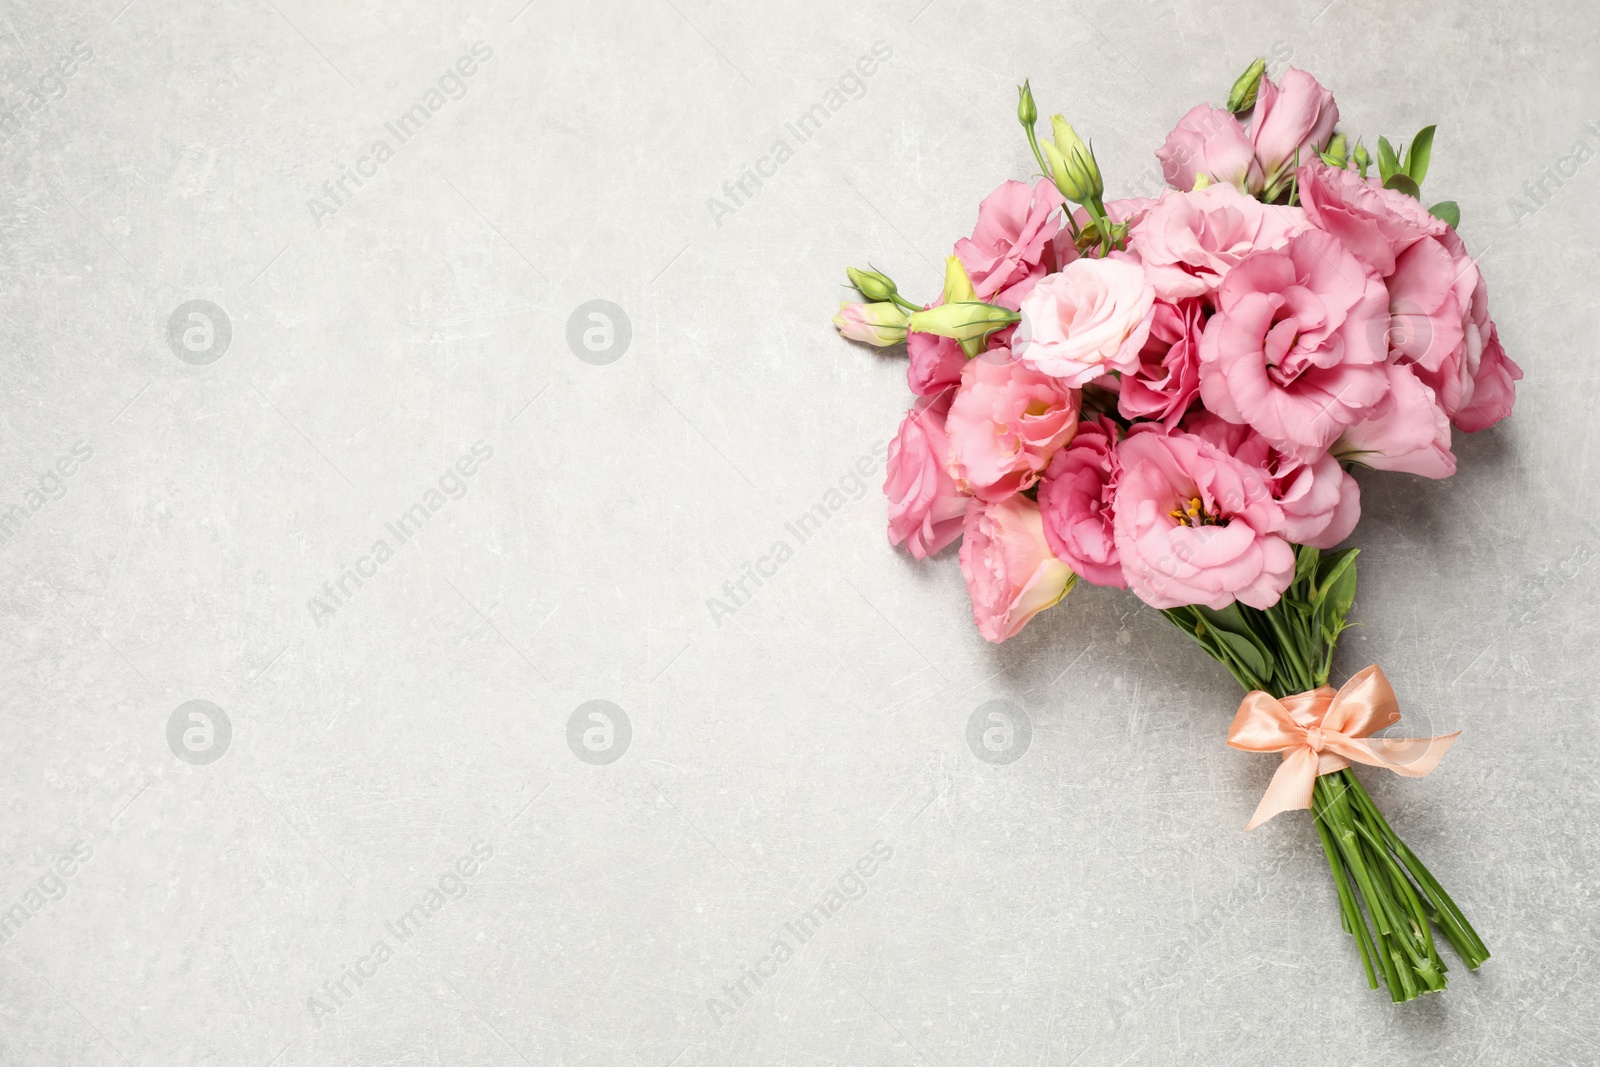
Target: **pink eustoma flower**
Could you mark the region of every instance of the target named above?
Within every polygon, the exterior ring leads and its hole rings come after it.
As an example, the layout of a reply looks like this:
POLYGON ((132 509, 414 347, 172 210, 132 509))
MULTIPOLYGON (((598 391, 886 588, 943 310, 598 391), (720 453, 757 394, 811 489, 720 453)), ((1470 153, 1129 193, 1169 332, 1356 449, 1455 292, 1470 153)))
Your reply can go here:
POLYGON ((1114 502, 1115 545, 1131 590, 1148 604, 1161 609, 1198 604, 1220 610, 1236 600, 1263 609, 1275 604, 1294 576, 1295 554, 1287 541, 1275 532, 1283 522, 1282 508, 1260 489, 1260 475, 1201 437, 1182 433, 1167 435, 1149 423, 1149 431, 1134 430, 1118 447, 1120 474, 1114 502))
POLYGON ((1269 182, 1285 169, 1308 161, 1320 150, 1326 149, 1333 135, 1339 112, 1331 93, 1310 74, 1296 68, 1288 68, 1278 84, 1263 76, 1251 119, 1250 134, 1256 157, 1269 182))
POLYGON ((1212 413, 1200 410, 1185 419, 1182 429, 1214 444, 1250 469, 1255 480, 1246 485, 1246 493, 1268 496, 1284 511, 1281 525, 1274 530, 1292 542, 1327 550, 1335 546, 1351 534, 1360 516, 1360 492, 1358 483, 1346 472, 1337 458, 1325 453, 1309 463, 1278 451, 1252 429, 1227 422, 1212 413))
POLYGON ((1079 576, 1096 585, 1126 588, 1126 583, 1115 545, 1113 503, 1119 472, 1116 453, 1117 425, 1107 418, 1096 421, 1082 421, 1071 443, 1057 452, 1039 485, 1038 499, 1046 540, 1056 556, 1067 563, 1079 576))
POLYGON ((1141 265, 1130 257, 1119 255, 1115 258, 1082 258, 1038 282, 1021 304, 1021 318, 1011 343, 1018 358, 1030 366, 1077 388, 1112 371, 1132 371, 1150 328, 1155 292, 1141 265))
POLYGON ((1377 276, 1326 233, 1307 231, 1293 236, 1282 251, 1261 251, 1246 258, 1230 272, 1218 293, 1218 310, 1208 322, 1201 340, 1200 396, 1206 407, 1226 420, 1251 426, 1276 448, 1305 461, 1315 461, 1346 427, 1364 418, 1386 393, 1388 382, 1382 367, 1387 351, 1387 292, 1377 276))
POLYGON ((1016 361, 1008 350, 997 347, 966 363, 945 423, 950 442, 950 472, 960 490, 990 501, 1006 498, 1035 484, 1056 450, 1070 440, 1078 422, 1080 394, 1059 380, 1016 361))
POLYGON ((959 381, 967 359, 958 342, 952 339, 932 334, 908 331, 906 340, 909 363, 907 374, 908 385, 913 394, 920 396, 936 395, 955 385, 959 381))
POLYGON ((1297 207, 1266 205, 1228 185, 1214 185, 1198 191, 1166 193, 1132 228, 1127 246, 1144 266, 1159 299, 1172 302, 1191 297, 1211 297, 1234 266, 1254 252, 1284 247, 1291 235, 1310 227, 1303 211, 1297 207))
POLYGON ((1420 380, 1412 367, 1390 363, 1385 369, 1390 381, 1389 394, 1370 417, 1347 428, 1335 446, 1335 454, 1379 470, 1406 472, 1433 479, 1445 478, 1455 473, 1456 459, 1451 450, 1451 429, 1448 416, 1438 402, 1434 390, 1420 380))
POLYGON ((994 502, 972 501, 967 512, 960 561, 972 603, 975 622, 984 638, 997 644, 1017 634, 1037 613, 1058 603, 1070 589, 1076 577, 1066 563, 1055 558, 1045 540, 1039 506, 1022 494, 994 502))
POLYGON ((973 235, 956 242, 955 251, 967 271, 979 301, 996 303, 1014 310, 1032 287, 1053 265, 1052 241, 1061 225, 1051 217, 1065 202, 1051 180, 1042 179, 1033 187, 1013 180, 1004 183, 982 201, 973 235))
POLYGON ((1458 235, 1452 229, 1439 239, 1464 275, 1470 269, 1473 282, 1462 320, 1462 343, 1456 350, 1446 355, 1436 370, 1419 363, 1412 367, 1420 380, 1431 388, 1454 426, 1471 433, 1484 429, 1510 414, 1515 400, 1515 382, 1523 377, 1520 367, 1507 356, 1489 314, 1486 283, 1469 258, 1458 235))
POLYGON ((1181 191, 1193 190, 1197 176, 1203 175, 1210 184, 1227 184, 1244 191, 1255 192, 1261 190, 1264 175, 1256 161, 1255 148, 1244 128, 1230 112, 1201 103, 1184 115, 1156 153, 1168 185, 1181 191))
POLYGON ((1201 300, 1191 299, 1175 304, 1159 301, 1155 304, 1151 328, 1136 365, 1123 374, 1118 385, 1118 411, 1127 419, 1151 419, 1164 422, 1169 430, 1175 427, 1199 395, 1199 342, 1206 316, 1201 300))
POLYGON ((949 441, 944 424, 954 393, 948 391, 929 402, 919 402, 907 414, 888 450, 884 491, 888 499, 890 543, 904 545, 914 558, 923 559, 940 551, 960 536, 968 500, 957 488, 948 471, 949 441))
POLYGON ((1419 239, 1442 235, 1449 229, 1445 223, 1429 214, 1417 199, 1397 190, 1385 189, 1377 178, 1365 179, 1352 170, 1328 166, 1317 160, 1303 162, 1297 174, 1298 196, 1311 223, 1340 240, 1353 254, 1386 278, 1395 271, 1396 258, 1419 239))

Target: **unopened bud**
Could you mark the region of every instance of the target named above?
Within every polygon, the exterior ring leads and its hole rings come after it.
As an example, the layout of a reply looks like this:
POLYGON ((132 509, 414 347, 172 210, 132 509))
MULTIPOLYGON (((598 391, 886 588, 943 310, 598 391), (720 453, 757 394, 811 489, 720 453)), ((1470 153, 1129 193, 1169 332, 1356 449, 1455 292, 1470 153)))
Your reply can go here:
POLYGON ((1019 122, 1024 128, 1031 129, 1037 121, 1038 113, 1029 82, 1025 80, 1023 86, 1019 87, 1019 101, 1017 113, 1019 122))
POLYGON ((908 327, 913 331, 951 338, 962 342, 979 341, 988 335, 1017 321, 1018 315, 1006 308, 977 301, 964 301, 946 304, 911 314, 908 327))
POLYGON ((1336 133, 1330 141, 1327 149, 1318 153, 1325 164, 1342 169, 1347 162, 1348 154, 1347 139, 1343 133, 1336 133))
POLYGON ((1081 139, 1061 115, 1052 116, 1053 143, 1047 142, 1042 147, 1052 178, 1064 197, 1075 203, 1084 204, 1099 200, 1103 195, 1103 181, 1091 148, 1081 139))
POLYGON ((895 282, 883 274, 874 270, 862 270, 847 266, 847 274, 852 285, 869 301, 879 302, 886 301, 893 302, 898 293, 895 282))
POLYGON ((1264 58, 1257 58, 1235 82, 1232 87, 1227 102, 1227 110, 1235 115, 1250 110, 1256 102, 1261 80, 1264 75, 1266 62, 1264 58))
POLYGON ((1351 157, 1358 166, 1361 176, 1365 178, 1371 162, 1370 154, 1362 143, 1358 141, 1354 149, 1351 157))
POLYGON ((868 303, 843 303, 832 321, 844 337, 879 347, 889 347, 905 341, 908 323, 908 314, 896 304, 886 302, 868 303))

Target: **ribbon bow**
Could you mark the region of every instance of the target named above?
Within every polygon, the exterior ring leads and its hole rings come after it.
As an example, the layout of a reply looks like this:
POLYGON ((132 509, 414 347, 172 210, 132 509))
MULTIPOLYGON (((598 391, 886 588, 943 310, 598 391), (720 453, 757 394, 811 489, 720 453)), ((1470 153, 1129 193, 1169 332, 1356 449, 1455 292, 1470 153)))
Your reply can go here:
POLYGON ((1328 686, 1278 699, 1260 690, 1247 693, 1229 729, 1228 745, 1248 752, 1282 752, 1284 761, 1273 777, 1246 830, 1252 829, 1283 811, 1310 808, 1316 777, 1348 768, 1352 761, 1388 769, 1408 777, 1424 777, 1436 767, 1461 732, 1430 738, 1366 738, 1401 719, 1394 692, 1380 668, 1374 664, 1353 675, 1337 692, 1328 686))

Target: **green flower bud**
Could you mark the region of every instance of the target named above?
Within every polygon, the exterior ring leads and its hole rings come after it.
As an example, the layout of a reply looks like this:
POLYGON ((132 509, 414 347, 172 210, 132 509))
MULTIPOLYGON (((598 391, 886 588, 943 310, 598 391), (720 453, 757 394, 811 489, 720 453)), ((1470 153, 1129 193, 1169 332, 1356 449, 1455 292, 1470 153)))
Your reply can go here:
POLYGON ((853 286, 869 301, 879 302, 886 301, 893 302, 898 293, 895 282, 883 274, 874 270, 861 270, 847 266, 847 274, 853 286))
POLYGON ((913 331, 947 337, 963 342, 980 340, 988 335, 1018 320, 1017 314, 1006 308, 977 301, 945 303, 937 307, 914 313, 909 317, 909 328, 913 331))
POLYGON ((1227 110, 1235 115, 1250 110, 1256 102, 1261 80, 1264 75, 1266 62, 1264 58, 1257 58, 1235 82, 1232 87, 1227 102, 1227 110))
POLYGON ((1103 194, 1103 180, 1092 150, 1060 115, 1052 116, 1053 142, 1046 142, 1042 147, 1052 178, 1064 197, 1075 203, 1082 204, 1099 201, 1103 194))
POLYGON ((1038 113, 1029 82, 1025 80, 1023 86, 1019 87, 1019 101, 1017 113, 1019 122, 1024 128, 1031 129, 1037 121, 1038 113))
POLYGON ((1364 144, 1358 141, 1353 152, 1352 157, 1359 169, 1362 178, 1367 178, 1367 172, 1372 160, 1364 144))
POLYGON ((1340 168, 1345 166, 1347 159, 1347 139, 1343 133, 1336 133, 1330 141, 1327 149, 1319 153, 1323 161, 1328 165, 1340 168))

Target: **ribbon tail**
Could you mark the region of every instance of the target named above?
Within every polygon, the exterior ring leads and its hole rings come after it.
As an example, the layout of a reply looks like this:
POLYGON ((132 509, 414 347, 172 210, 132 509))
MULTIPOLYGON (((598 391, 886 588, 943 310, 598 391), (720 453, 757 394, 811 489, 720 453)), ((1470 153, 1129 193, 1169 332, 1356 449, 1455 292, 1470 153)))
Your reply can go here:
POLYGON ((1433 771, 1460 735, 1458 731, 1452 734, 1425 738, 1330 738, 1327 747, 1354 761, 1386 769, 1403 776, 1419 778, 1425 776, 1433 771))
POLYGON ((1245 830, 1251 830, 1284 811, 1310 808, 1318 769, 1319 755, 1309 747, 1300 747, 1287 752, 1245 830))

